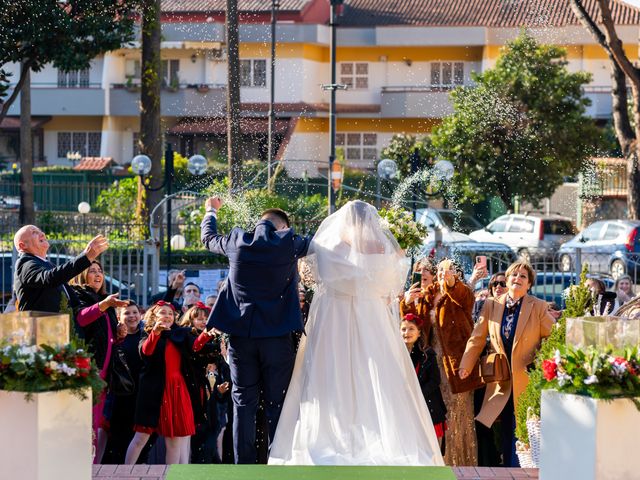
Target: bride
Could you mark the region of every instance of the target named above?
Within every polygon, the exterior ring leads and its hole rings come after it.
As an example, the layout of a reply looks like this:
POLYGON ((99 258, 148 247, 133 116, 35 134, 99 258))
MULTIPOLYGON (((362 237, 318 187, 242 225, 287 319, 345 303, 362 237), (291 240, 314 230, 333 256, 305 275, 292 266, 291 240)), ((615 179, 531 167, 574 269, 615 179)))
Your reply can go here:
POLYGON ((432 423, 406 348, 398 332, 399 317, 392 307, 394 299, 402 289, 410 265, 389 231, 380 225, 380 218, 375 208, 361 201, 352 201, 323 221, 311 244, 307 260, 311 265, 317 285, 307 324, 307 336, 303 338, 297 356, 293 374, 270 452, 269 464, 324 465, 444 465, 432 423))

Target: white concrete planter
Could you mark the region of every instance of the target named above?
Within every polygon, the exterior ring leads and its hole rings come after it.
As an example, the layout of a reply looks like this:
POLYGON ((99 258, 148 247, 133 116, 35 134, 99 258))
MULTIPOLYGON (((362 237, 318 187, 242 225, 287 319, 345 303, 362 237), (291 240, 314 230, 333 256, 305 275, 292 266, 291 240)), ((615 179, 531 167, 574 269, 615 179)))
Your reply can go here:
POLYGON ((32 401, 26 401, 24 392, 9 392, 0 390, 0 477, 8 479, 35 480, 90 480, 92 473, 92 412, 91 391, 87 389, 87 400, 81 400, 66 390, 33 394, 32 401))
POLYGON ((640 479, 640 456, 636 453, 640 438, 640 413, 629 399, 617 399, 609 402, 588 397, 561 393, 551 390, 544 390, 542 394, 541 413, 541 445, 540 480, 567 480, 571 479, 590 480, 627 480, 640 479))

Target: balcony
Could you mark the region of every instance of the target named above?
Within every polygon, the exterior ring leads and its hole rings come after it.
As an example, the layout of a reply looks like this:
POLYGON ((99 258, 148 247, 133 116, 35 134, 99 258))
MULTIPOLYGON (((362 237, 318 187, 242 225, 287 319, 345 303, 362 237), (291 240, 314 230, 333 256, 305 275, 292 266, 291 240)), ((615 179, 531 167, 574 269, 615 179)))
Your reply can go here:
POLYGON ((446 87, 416 86, 389 86, 382 88, 381 95, 381 116, 384 118, 400 118, 404 117, 419 118, 441 118, 454 112, 449 98, 449 94, 452 88, 446 87))
MULTIPOLYGON (((172 90, 164 88, 161 93, 161 112, 163 116, 198 116, 207 117, 224 115, 226 101, 226 89, 224 85, 211 84, 191 85, 181 85, 178 89, 172 90)), ((136 87, 128 88, 121 84, 112 85, 109 97, 109 109, 110 115, 119 116, 136 116, 140 114, 140 92, 136 87)))
MULTIPOLYGON (((63 88, 56 85, 43 85, 33 84, 31 90, 31 114, 35 116, 43 115, 52 116, 60 115, 61 116, 83 115, 92 116, 101 116, 105 114, 105 91, 98 86, 63 88)), ((8 115, 20 115, 20 101, 19 96, 9 109, 8 115)))

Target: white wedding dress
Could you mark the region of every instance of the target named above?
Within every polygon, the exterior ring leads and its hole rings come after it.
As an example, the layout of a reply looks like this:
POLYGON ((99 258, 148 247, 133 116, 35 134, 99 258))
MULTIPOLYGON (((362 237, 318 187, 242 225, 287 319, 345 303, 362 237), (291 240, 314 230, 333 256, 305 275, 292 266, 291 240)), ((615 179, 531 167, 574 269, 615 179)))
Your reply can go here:
POLYGON ((317 284, 306 328, 297 356, 292 378, 270 452, 269 464, 316 465, 410 465, 419 466, 444 465, 430 416, 408 353, 399 333, 399 319, 393 300, 401 291, 410 265, 388 230, 382 228, 375 208, 363 202, 350 202, 323 222, 311 243, 309 259, 317 284))

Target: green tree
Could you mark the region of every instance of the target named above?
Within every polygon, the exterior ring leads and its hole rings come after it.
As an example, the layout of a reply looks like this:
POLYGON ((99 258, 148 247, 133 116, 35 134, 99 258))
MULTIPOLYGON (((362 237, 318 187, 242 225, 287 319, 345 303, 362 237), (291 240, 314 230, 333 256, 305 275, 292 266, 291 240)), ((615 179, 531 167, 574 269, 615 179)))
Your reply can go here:
POLYGON ((427 165, 431 157, 431 141, 429 137, 417 137, 413 135, 403 133, 394 135, 387 146, 381 151, 381 158, 386 158, 394 160, 398 167, 398 177, 402 179, 411 175, 411 157, 417 149, 419 157, 419 168, 427 165))
POLYGON ((436 151, 456 164, 455 186, 466 200, 477 201, 496 194, 511 209, 516 195, 534 204, 551 195, 567 176, 576 174, 593 151, 593 146, 597 143, 598 131, 593 121, 584 114, 590 101, 582 96, 582 86, 591 80, 587 72, 570 73, 566 68, 565 49, 538 43, 524 30, 516 39, 505 46, 494 68, 473 76, 476 85, 472 88, 458 88, 452 92, 454 113, 435 129, 432 139, 436 151))
MULTIPOLYGON (((47 63, 65 71, 80 70, 89 67, 91 59, 102 53, 119 48, 126 42, 133 39, 134 11, 138 4, 136 0, 69 0, 62 2, 47 0, 0 0, 0 68, 9 63, 23 63, 24 67, 13 90, 0 110, 0 122, 4 118, 23 86, 28 71, 41 71, 47 63)), ((6 79, 0 75, 0 83, 6 83, 6 79)))

